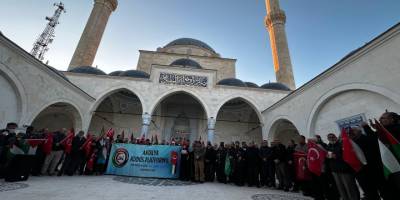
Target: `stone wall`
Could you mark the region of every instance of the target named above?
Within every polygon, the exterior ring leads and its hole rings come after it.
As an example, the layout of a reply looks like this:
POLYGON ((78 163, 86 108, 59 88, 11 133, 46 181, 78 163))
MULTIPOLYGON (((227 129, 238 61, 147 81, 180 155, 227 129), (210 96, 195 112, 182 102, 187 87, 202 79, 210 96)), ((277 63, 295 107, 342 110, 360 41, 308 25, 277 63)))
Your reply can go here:
POLYGON ((273 138, 280 133, 268 132, 277 120, 282 119, 287 119, 296 127, 300 134, 311 137, 315 134, 321 134, 325 140, 327 133, 332 132, 338 135, 339 131, 336 121, 348 117, 360 114, 363 114, 367 119, 377 117, 387 109, 396 112, 400 112, 400 89, 398 85, 400 70, 400 61, 398 52, 400 51, 400 25, 397 25, 347 57, 335 65, 292 93, 291 94, 263 112, 266 126, 266 130, 269 134, 269 138, 273 138))
POLYGON ((217 81, 227 78, 232 78, 236 77, 235 70, 235 66, 236 60, 232 59, 221 58, 204 56, 199 56, 183 54, 169 53, 158 52, 148 51, 140 51, 140 54, 138 62, 137 69, 145 72, 150 73, 152 65, 170 65, 174 61, 183 58, 188 58, 193 60, 199 63, 202 67, 204 69, 216 70, 217 74, 217 81))

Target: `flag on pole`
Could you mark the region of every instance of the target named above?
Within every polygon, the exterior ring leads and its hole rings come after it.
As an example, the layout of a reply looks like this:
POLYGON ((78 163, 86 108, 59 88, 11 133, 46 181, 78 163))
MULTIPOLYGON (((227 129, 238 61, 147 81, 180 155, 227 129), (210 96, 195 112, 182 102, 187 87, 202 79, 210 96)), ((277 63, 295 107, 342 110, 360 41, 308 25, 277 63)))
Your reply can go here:
POLYGON ((156 133, 155 136, 155 144, 158 145, 159 144, 158 139, 158 137, 156 133))
POLYGON ((125 137, 124 129, 121 134, 121 137, 123 141, 125 137))
POLYGON ((381 157, 384 168, 384 174, 387 179, 391 174, 393 174, 399 172, 400 172, 400 144, 386 128, 376 120, 375 121, 376 127, 378 134, 379 150, 380 148, 381 157))
POLYGON ((106 137, 109 137, 112 142, 115 133, 113 129, 114 128, 110 128, 107 132, 106 137))
POLYGON ((130 138, 130 143, 134 143, 134 136, 132 131, 130 138))
POLYGON ((314 141, 313 140, 309 140, 307 144, 308 148, 307 157, 307 162, 309 171, 318 176, 319 176, 322 174, 322 170, 323 164, 325 160, 327 152, 324 148, 319 145, 314 141))
POLYGON ((349 164, 352 169, 356 172, 360 171, 363 165, 363 164, 359 159, 357 155, 355 149, 354 151, 353 145, 350 138, 349 138, 348 134, 344 128, 342 130, 342 136, 343 160, 348 164, 349 164))
POLYGON ((64 138, 61 142, 60 140, 60 144, 64 146, 65 150, 66 153, 70 153, 72 149, 72 141, 75 135, 74 130, 75 129, 70 129, 70 131, 68 131, 66 138, 64 138))

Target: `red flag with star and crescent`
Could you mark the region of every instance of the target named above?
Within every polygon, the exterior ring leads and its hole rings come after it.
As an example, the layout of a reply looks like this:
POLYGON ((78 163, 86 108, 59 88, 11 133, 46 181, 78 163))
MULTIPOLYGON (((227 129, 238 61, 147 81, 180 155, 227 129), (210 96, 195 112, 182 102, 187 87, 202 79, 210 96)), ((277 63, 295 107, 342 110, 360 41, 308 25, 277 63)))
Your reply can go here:
POLYGON ((319 176, 322 174, 322 170, 323 164, 325 160, 327 153, 327 152, 322 146, 318 145, 315 141, 311 140, 309 140, 307 144, 308 145, 307 160, 308 168, 310 172, 318 176, 319 176))
POLYGON ((302 152, 296 151, 297 152, 293 153, 295 169, 296 173, 296 180, 300 181, 304 181, 311 180, 311 174, 309 170, 307 168, 307 154, 306 154, 302 152))

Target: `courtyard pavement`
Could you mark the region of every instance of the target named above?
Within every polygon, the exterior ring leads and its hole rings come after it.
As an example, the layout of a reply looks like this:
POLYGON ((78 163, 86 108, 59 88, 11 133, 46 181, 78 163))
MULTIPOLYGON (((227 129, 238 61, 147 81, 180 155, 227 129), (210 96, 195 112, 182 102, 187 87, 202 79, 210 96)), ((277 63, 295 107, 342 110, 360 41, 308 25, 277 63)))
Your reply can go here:
POLYGON ((275 190, 265 188, 245 187, 238 187, 230 184, 208 183, 198 184, 173 180, 114 176, 77 176, 49 177, 46 176, 42 177, 30 177, 28 181, 11 183, 4 182, 4 180, 0 180, 0 200, 22 200, 26 199, 33 200, 121 200, 127 199, 148 200, 231 200, 310 200, 310 198, 305 197, 298 193, 287 193, 275 190))

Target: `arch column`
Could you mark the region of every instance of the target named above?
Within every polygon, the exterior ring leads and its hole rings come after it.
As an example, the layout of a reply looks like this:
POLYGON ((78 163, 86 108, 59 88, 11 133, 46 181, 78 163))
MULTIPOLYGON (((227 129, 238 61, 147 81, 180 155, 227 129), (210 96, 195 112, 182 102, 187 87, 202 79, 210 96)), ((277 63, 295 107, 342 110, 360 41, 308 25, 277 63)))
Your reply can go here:
POLYGON ((147 138, 148 132, 149 132, 149 128, 152 118, 152 116, 148 113, 147 112, 142 115, 142 124, 141 137, 147 138))
POLYGON ((216 121, 214 117, 210 117, 209 119, 208 117, 207 130, 207 141, 211 143, 212 144, 213 144, 214 138, 215 127, 216 121))

